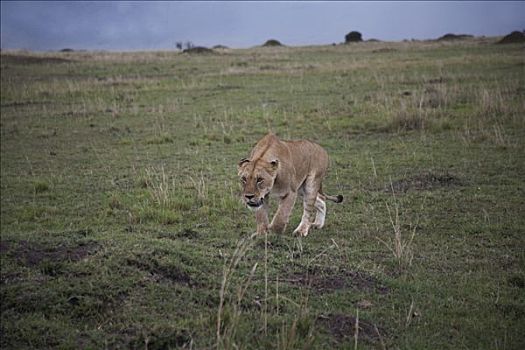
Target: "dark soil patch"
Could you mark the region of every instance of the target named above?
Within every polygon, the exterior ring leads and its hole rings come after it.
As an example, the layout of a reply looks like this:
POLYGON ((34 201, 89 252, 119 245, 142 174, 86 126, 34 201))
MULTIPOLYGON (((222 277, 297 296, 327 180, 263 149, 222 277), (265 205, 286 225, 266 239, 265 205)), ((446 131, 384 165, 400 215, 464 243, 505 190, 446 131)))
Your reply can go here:
POLYGON ((330 314, 329 316, 321 315, 317 318, 316 322, 326 328, 335 339, 341 341, 353 338, 357 335, 358 340, 364 340, 370 342, 382 341, 381 335, 383 331, 379 329, 376 325, 371 322, 361 318, 357 319, 356 317, 342 314, 330 314))
POLYGON ((1 63, 4 64, 51 64, 68 63, 73 62, 72 60, 58 57, 42 57, 22 55, 1 55, 1 63))
POLYGON ((147 272, 155 276, 180 284, 184 284, 190 286, 194 286, 196 284, 187 273, 174 266, 162 265, 156 260, 149 259, 145 258, 137 257, 137 259, 128 259, 127 264, 134 267, 147 272))
POLYGON ((51 102, 45 101, 14 101, 16 102, 5 103, 0 105, 2 107, 22 107, 36 105, 42 105, 50 103, 51 102))
POLYGON ((200 235, 197 231, 195 231, 190 228, 185 228, 180 231, 176 233, 170 232, 159 232, 157 236, 158 238, 163 239, 177 240, 182 239, 186 239, 190 240, 197 239, 201 236, 200 235))
POLYGON ((14 256, 18 261, 30 266, 35 266, 40 264, 45 261, 50 263, 69 262, 74 262, 79 261, 96 252, 98 246, 95 242, 84 243, 77 246, 68 246, 46 247, 39 243, 26 241, 17 242, 16 248, 12 248, 13 246, 12 242, 3 242, 3 245, 10 255, 14 256))
MULTIPOLYGON (((182 329, 180 330, 161 326, 147 332, 146 334, 143 329, 138 329, 134 327, 121 332, 121 339, 124 339, 127 348, 132 349, 140 349, 145 347, 144 344, 147 344, 146 348, 151 349, 161 349, 184 348, 192 347, 188 345, 192 342, 192 335, 188 330, 182 329)), ((111 344, 110 348, 120 348, 119 344, 111 344)))
POLYGON ((504 44, 521 43, 525 42, 525 33, 523 32, 515 31, 511 33, 502 38, 498 43, 499 44, 504 44))
POLYGON ((449 79, 441 77, 433 79, 429 79, 427 82, 430 84, 438 84, 445 83, 449 81, 449 79))
POLYGON ((383 189, 386 192, 392 192, 392 190, 396 193, 406 192, 410 190, 431 190, 462 185, 462 182, 455 176, 449 173, 437 174, 429 172, 425 172, 409 177, 394 181, 390 184, 386 184, 383 189))
POLYGON ((348 289, 352 289, 362 291, 373 291, 382 294, 388 293, 389 289, 374 277, 363 272, 342 270, 338 271, 312 271, 304 273, 294 273, 283 281, 293 284, 297 284, 312 288, 320 293, 328 293, 339 290, 348 289))
POLYGON ((183 50, 183 53, 192 54, 211 54, 215 52, 211 49, 205 47, 201 47, 197 46, 199 47, 194 47, 187 49, 183 50))
POLYGON ((198 232, 193 230, 189 228, 186 228, 177 233, 177 237, 181 238, 192 239, 196 239, 200 236, 198 232))
POLYGON ((472 38, 474 37, 472 35, 462 34, 455 34, 450 33, 446 34, 437 39, 439 41, 447 41, 458 40, 472 38))
POLYGON ((525 279, 521 276, 516 275, 511 277, 508 280, 509 285, 513 287, 524 288, 525 288, 525 279))
POLYGON ((10 250, 10 243, 6 241, 0 241, 0 254, 3 254, 10 250))

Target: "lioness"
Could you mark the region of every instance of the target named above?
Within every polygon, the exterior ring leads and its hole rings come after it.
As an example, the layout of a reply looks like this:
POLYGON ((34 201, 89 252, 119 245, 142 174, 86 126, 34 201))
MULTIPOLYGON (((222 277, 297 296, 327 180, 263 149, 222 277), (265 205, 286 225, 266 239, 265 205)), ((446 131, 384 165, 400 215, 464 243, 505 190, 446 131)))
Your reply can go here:
POLYGON ((285 230, 298 193, 303 196, 303 202, 304 212, 299 226, 294 230, 294 234, 305 236, 309 233, 309 227, 322 228, 325 222, 326 208, 325 199, 340 203, 344 200, 342 195, 334 196, 325 195, 322 191, 322 181, 328 169, 329 161, 327 152, 319 145, 306 140, 287 141, 281 140, 271 132, 260 140, 252 150, 249 158, 242 159, 238 164, 238 172, 243 186, 242 197, 246 205, 255 211, 257 226, 257 233, 264 233, 269 229, 280 234, 285 230), (268 218, 268 203, 270 194, 280 199, 279 206, 270 225, 268 218))

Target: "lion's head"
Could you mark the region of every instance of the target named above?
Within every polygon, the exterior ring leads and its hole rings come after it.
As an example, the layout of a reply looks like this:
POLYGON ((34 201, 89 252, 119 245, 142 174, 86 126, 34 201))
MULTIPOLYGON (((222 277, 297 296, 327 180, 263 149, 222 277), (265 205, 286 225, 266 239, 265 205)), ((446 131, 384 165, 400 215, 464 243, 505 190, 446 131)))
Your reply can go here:
POLYGON ((251 209, 256 210, 260 208, 263 204, 266 196, 270 193, 273 186, 279 165, 278 160, 266 161, 262 159, 258 159, 254 161, 245 158, 240 161, 238 165, 238 174, 240 178, 242 186, 242 198, 245 204, 251 209))

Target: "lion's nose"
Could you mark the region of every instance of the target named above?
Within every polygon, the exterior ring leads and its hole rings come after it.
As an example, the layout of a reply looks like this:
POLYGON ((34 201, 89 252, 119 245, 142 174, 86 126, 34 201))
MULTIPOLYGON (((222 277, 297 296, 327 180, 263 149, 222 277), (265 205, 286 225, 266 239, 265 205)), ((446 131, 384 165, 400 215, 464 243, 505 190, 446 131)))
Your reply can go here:
POLYGON ((254 198, 256 196, 252 194, 246 194, 245 197, 247 200, 250 200, 254 198))

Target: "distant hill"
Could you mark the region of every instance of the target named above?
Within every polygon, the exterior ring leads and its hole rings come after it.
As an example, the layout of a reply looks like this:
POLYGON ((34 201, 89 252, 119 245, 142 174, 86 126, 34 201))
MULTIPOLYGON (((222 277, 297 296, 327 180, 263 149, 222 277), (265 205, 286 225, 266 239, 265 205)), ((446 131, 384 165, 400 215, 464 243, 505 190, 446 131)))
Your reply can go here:
POLYGON ((525 33, 523 32, 517 31, 513 31, 513 32, 507 35, 501 39, 498 43, 501 44, 520 43, 521 43, 525 42, 525 33))

